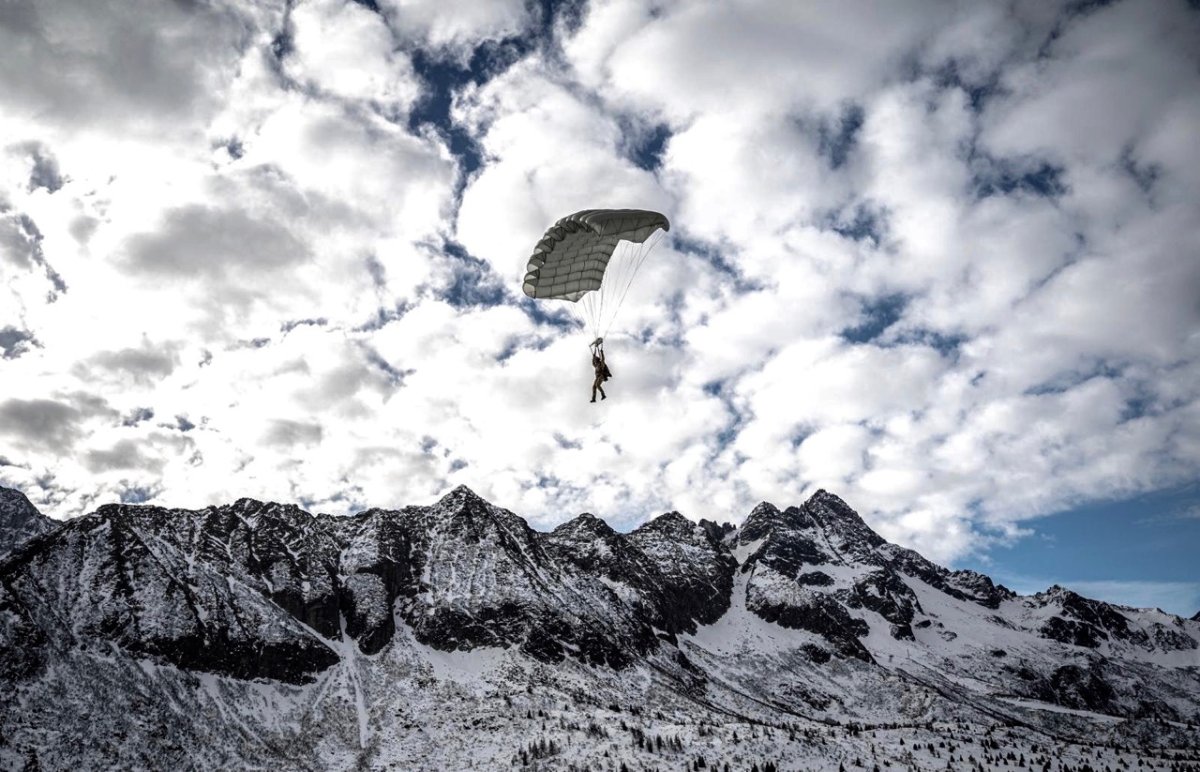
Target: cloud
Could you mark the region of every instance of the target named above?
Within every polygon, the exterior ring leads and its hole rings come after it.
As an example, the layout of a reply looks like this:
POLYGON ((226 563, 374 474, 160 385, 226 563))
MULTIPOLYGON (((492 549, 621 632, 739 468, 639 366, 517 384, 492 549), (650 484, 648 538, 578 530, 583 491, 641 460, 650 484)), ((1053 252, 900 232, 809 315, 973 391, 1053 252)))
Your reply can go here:
POLYGON ((314 423, 307 423, 285 420, 274 420, 264 437, 264 443, 288 447, 298 445, 312 445, 320 442, 323 435, 321 425, 314 423))
POLYGON ((143 347, 122 349, 117 351, 103 351, 96 354, 81 368, 84 378, 95 378, 99 371, 120 381, 131 381, 144 385, 151 385, 170 375, 178 364, 178 355, 171 349, 157 349, 145 344, 143 347))
POLYGON ((111 470, 137 470, 153 474, 161 469, 162 463, 142 453, 142 444, 131 439, 124 439, 115 443, 112 447, 100 450, 89 450, 84 455, 84 464, 91 472, 99 472, 111 470))
POLYGON ((8 152, 28 161, 28 189, 31 193, 39 188, 45 189, 49 193, 53 193, 62 188, 64 181, 57 161, 47 146, 35 141, 29 141, 9 146, 8 152))
POLYGON ((292 32, 291 51, 284 61, 284 70, 289 76, 330 94, 349 99, 366 100, 405 113, 419 92, 413 80, 411 64, 403 53, 397 51, 391 31, 382 16, 362 5, 336 0, 314 0, 295 5, 289 17, 292 32))
POLYGON ((128 246, 128 267, 131 272, 157 278, 225 277, 227 273, 281 270, 309 258, 308 247, 279 223, 253 217, 240 210, 221 210, 197 204, 173 210, 167 213, 160 231, 132 236, 128 246))
POLYGON ((447 13, 445 7, 436 0, 385 0, 380 3, 385 15, 396 30, 434 48, 465 55, 482 41, 497 40, 518 34, 531 23, 529 5, 521 0, 478 0, 456 4, 454 13, 447 13))
POLYGON ((0 403, 0 431, 23 449, 42 450, 58 456, 69 454, 73 444, 81 435, 80 425, 83 415, 77 407, 68 403, 49 399, 8 399, 0 403))
POLYGON ((100 121, 141 133, 149 128, 142 118, 152 116, 156 128, 187 121, 220 93, 209 77, 235 56, 242 29, 235 15, 219 7, 207 5, 109 2, 47 5, 21 0, 7 4, 0 20, 0 51, 4 51, 0 73, 7 109, 62 125, 77 121, 100 121))
POLYGON ((956 5, 910 0, 863 6, 609 0, 550 14, 522 2, 358 4, 312 0, 285 7, 9 3, 0 14, 0 134, 10 138, 0 161, 0 342, 5 353, 4 456, 65 515, 121 496, 192 505, 255 495, 335 510, 428 501, 460 482, 548 527, 584 509, 630 527, 668 507, 696 517, 738 520, 760 499, 790 505, 822 486, 841 494, 885 536, 944 561, 1023 538, 1025 521, 1081 503, 1194 480, 1200 455, 1200 279, 1195 228, 1198 16, 1183 3, 956 5), (673 228, 641 270, 608 341, 615 377, 604 405, 589 405, 589 355, 565 305, 530 301, 518 289, 533 243, 562 214, 599 205, 663 210, 673 228))
POLYGON ((58 272, 50 264, 45 254, 42 243, 44 238, 42 233, 34 221, 28 215, 7 211, 0 199, 0 258, 25 273, 39 268, 50 286, 45 295, 48 301, 56 300, 59 295, 67 291, 67 285, 58 272))
POLYGON ((34 335, 28 331, 9 326, 0 330, 0 355, 5 359, 14 359, 40 345, 34 335))

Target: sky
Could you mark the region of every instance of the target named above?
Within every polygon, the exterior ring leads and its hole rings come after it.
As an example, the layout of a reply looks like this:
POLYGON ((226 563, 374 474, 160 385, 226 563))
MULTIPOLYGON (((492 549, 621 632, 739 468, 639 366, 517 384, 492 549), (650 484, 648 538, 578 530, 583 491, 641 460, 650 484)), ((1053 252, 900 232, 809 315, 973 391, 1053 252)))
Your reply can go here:
POLYGON ((947 565, 978 567, 1025 591, 1056 581, 1103 598, 1192 614, 1200 605, 1200 569, 1179 555, 1200 545, 1200 114, 1200 5, 1190 0, 1104 2, 885 0, 878 2, 375 0, 10 2, 0 7, 0 483, 23 490, 46 514, 70 519, 111 501, 198 507, 249 496, 336 514, 432 501, 460 483, 545 529, 587 510, 626 530, 666 510, 737 523, 761 500, 792 506, 822 487, 843 497, 883 536, 947 565), (643 266, 605 345, 614 371, 607 401, 590 405, 589 340, 562 302, 528 300, 520 284, 533 245, 558 217, 594 206, 660 210, 673 227, 643 266))

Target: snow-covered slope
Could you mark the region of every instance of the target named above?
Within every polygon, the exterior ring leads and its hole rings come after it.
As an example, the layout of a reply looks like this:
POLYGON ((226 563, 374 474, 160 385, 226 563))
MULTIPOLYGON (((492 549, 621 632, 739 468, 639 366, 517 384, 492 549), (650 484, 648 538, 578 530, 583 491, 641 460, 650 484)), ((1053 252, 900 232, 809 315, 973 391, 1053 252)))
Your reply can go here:
POLYGON ((1119 744, 1144 748, 1125 762, 1200 745, 1200 621, 1091 601, 1058 587, 1021 598, 978 573, 949 571, 880 538, 842 500, 822 490, 799 507, 757 506, 739 529, 668 513, 625 535, 586 513, 545 534, 534 531, 519 517, 459 487, 435 504, 335 518, 248 499, 200 511, 112 505, 48 531, 0 560, 0 769, 36 760, 43 766, 147 766, 461 769, 498 766, 676 768, 697 762, 809 768, 875 760, 943 768, 968 752, 989 769, 1008 763, 989 744, 999 731, 1028 756, 1116 762, 1119 744))

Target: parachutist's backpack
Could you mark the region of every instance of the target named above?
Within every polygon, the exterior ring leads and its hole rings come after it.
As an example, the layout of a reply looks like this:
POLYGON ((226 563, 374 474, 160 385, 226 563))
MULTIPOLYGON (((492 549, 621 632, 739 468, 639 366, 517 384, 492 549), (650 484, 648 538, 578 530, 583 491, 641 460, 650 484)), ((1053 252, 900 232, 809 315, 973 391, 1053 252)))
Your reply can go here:
POLYGON ((612 377, 612 373, 606 363, 602 363, 601 368, 601 375, 603 380, 607 381, 612 377))

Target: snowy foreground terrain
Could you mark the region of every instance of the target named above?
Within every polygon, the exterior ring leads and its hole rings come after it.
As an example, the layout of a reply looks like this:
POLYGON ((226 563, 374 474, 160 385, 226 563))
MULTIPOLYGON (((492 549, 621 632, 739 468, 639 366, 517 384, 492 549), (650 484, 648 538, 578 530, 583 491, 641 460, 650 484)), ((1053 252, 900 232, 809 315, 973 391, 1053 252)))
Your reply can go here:
POLYGON ((1094 602, 1058 587, 1030 597, 1018 596, 977 573, 949 571, 880 538, 841 499, 822 491, 798 508, 759 505, 737 529, 668 513, 625 535, 584 514, 548 533, 533 532, 522 519, 460 487, 434 505, 337 518, 247 499, 198 511, 111 505, 62 525, 44 517, 18 492, 0 487, 0 768, 5 769, 689 769, 1114 769, 1200 769, 1200 620, 1094 602))

